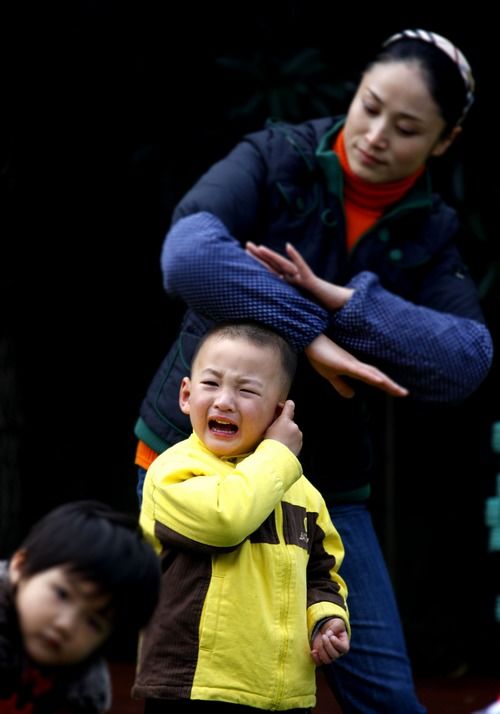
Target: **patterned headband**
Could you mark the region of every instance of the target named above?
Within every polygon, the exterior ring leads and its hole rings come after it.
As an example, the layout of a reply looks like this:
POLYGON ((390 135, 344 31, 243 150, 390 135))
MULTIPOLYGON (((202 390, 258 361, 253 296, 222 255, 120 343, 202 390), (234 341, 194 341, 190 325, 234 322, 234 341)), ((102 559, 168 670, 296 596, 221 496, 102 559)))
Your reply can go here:
POLYGON ((474 94, 475 84, 471 68, 463 53, 446 38, 436 33, 420 29, 411 30, 407 29, 393 35, 386 40, 382 46, 385 47, 401 39, 414 39, 429 43, 434 45, 449 56, 456 65, 461 75, 465 85, 466 91, 466 103, 461 117, 458 123, 462 122, 471 106, 474 100, 474 94))

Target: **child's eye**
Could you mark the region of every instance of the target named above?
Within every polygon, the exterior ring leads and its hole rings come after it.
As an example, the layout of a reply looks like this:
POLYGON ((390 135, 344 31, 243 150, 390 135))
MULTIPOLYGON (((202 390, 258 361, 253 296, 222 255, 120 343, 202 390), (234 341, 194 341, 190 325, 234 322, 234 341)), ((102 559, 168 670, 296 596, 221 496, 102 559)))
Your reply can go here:
POLYGON ((254 390, 247 388, 241 388, 241 392, 255 395, 259 395, 257 394, 259 393, 254 390))
POLYGON ((53 589, 56 595, 60 600, 64 600, 64 601, 69 599, 70 595, 69 591, 64 587, 59 585, 55 585, 54 584, 53 589))
POLYGON ((102 618, 97 616, 92 615, 87 617, 87 623, 91 629, 100 634, 106 631, 108 627, 107 621, 102 618))
POLYGON ((211 380, 204 380, 200 383, 206 386, 214 387, 218 386, 216 382, 211 380))

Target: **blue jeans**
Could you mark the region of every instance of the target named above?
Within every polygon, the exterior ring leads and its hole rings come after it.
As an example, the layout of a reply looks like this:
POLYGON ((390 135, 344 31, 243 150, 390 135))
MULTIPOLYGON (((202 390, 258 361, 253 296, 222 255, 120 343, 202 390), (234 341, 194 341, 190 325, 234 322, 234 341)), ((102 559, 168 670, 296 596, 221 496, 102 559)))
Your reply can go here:
POLYGON ((138 476, 136 488, 136 492, 138 500, 139 510, 142 503, 142 495, 144 483, 147 471, 141 467, 137 467, 137 476, 138 476))
POLYGON ((329 509, 332 520, 343 540, 346 556, 340 572, 347 585, 351 627, 351 648, 348 654, 332 664, 322 668, 344 714, 424 714, 426 710, 419 702, 416 695, 401 624, 392 586, 367 506, 360 504, 340 504, 329 509))

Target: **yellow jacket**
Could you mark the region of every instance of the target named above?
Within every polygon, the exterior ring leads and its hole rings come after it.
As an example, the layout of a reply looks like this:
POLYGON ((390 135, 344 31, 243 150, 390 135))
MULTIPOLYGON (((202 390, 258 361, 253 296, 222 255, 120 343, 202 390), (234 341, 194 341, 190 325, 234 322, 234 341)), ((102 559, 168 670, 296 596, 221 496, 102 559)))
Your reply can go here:
POLYGON ((167 450, 154 461, 146 476, 140 520, 145 532, 161 555, 164 574, 159 606, 142 637, 134 696, 150 698, 220 700, 265 709, 307 708, 315 705, 315 666, 310 654, 310 639, 315 626, 324 619, 338 615, 348 624, 345 584, 337 573, 344 555, 342 543, 331 521, 322 496, 303 475, 299 460, 280 442, 268 439, 261 442, 253 453, 235 458, 216 458, 194 434, 167 450))

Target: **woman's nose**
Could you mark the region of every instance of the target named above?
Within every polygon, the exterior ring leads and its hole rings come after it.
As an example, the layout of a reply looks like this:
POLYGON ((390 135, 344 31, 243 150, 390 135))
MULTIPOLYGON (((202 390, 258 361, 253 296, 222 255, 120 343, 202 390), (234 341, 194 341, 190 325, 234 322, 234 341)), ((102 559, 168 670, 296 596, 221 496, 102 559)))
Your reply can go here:
POLYGON ((387 135, 385 123, 380 117, 375 121, 371 122, 366 133, 366 140, 369 145, 378 148, 386 148, 387 144, 387 135))

